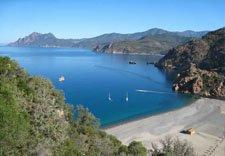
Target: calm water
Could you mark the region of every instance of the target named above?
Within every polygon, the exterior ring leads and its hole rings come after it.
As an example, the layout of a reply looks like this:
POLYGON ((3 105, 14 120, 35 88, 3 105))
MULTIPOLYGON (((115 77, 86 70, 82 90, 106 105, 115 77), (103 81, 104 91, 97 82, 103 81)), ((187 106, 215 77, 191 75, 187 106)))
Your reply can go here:
POLYGON ((171 82, 167 80, 164 74, 152 65, 146 65, 146 61, 153 61, 159 59, 159 57, 153 56, 117 55, 105 54, 97 54, 87 50, 77 49, 53 48, 26 48, 0 47, 0 56, 9 56, 19 62, 21 66, 25 68, 31 75, 40 75, 45 77, 51 79, 55 86, 65 92, 67 102, 73 104, 73 105, 82 104, 89 108, 92 113, 99 118, 103 126, 109 125, 140 117, 170 110, 181 107, 187 104, 190 99, 190 97, 179 94, 175 94, 171 89, 171 82), (66 80, 63 83, 58 81, 59 75, 64 75, 66 80), (134 60, 138 63, 135 65, 128 65, 129 60, 134 60), (110 92, 112 101, 107 100, 110 92), (128 94, 129 100, 125 101, 127 92, 128 94), (146 90, 150 92, 138 91, 136 90, 146 90))

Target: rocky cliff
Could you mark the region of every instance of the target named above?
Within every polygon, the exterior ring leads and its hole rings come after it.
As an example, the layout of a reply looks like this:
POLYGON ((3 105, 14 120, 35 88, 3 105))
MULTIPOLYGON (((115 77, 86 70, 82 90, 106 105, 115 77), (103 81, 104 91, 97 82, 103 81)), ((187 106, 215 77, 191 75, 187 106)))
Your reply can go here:
POLYGON ((169 70, 177 74, 173 86, 174 90, 186 93, 192 93, 197 94, 208 97, 218 97, 225 98, 225 28, 222 28, 215 31, 210 32, 204 36, 200 39, 194 40, 187 43, 179 46, 170 50, 165 57, 164 57, 155 65, 163 69, 169 70))

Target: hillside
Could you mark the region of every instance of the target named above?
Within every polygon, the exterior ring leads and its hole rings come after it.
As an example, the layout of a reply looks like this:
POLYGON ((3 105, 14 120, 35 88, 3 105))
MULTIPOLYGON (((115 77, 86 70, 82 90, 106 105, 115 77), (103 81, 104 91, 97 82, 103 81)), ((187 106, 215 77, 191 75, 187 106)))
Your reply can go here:
POLYGON ((177 73, 177 77, 174 83, 173 88, 178 91, 188 93, 193 93, 209 97, 216 97, 225 98, 225 37, 225 28, 222 28, 215 31, 210 32, 204 36, 200 39, 194 40, 170 50, 165 57, 160 60, 157 64, 157 66, 164 69, 173 71, 177 73))
POLYGON ((9 46, 24 47, 72 47, 73 44, 79 41, 80 40, 72 39, 59 39, 55 37, 52 33, 43 34, 35 32, 34 32, 29 35, 23 38, 19 38, 16 42, 10 43, 9 46))
POLYGON ((108 135, 99 129, 99 122, 86 108, 79 106, 72 108, 64 101, 64 97, 61 91, 55 89, 51 82, 41 77, 31 77, 22 69, 18 65, 15 61, 11 61, 8 57, 0 57, 0 148, 0 155, 11 155, 22 156, 26 155, 49 156, 80 156, 84 155, 101 156, 127 155, 132 156, 140 155, 141 156, 146 156, 146 150, 141 143, 135 141, 129 144, 129 146, 122 145, 114 136, 108 135))
POLYGON ((124 41, 116 42, 104 45, 98 45, 95 49, 94 47, 94 51, 100 52, 115 53, 121 52, 122 53, 137 53, 150 54, 154 54, 159 53, 164 54, 170 49, 176 46, 187 42, 193 39, 192 37, 186 37, 178 35, 175 33, 165 32, 163 32, 159 34, 153 34, 155 35, 150 34, 141 38, 137 40, 128 41, 124 41))
POLYGON ((157 49, 157 52, 162 51, 168 50, 168 49, 193 38, 201 36, 206 33, 206 31, 196 32, 192 31, 176 32, 170 32, 162 29, 154 28, 143 32, 139 32, 131 34, 120 34, 118 33, 104 34, 96 37, 83 39, 60 39, 56 38, 53 34, 49 33, 45 34, 37 33, 35 32, 23 38, 19 39, 15 42, 10 43, 9 46, 26 47, 65 47, 86 48, 92 50, 104 52, 104 51, 113 52, 111 51, 121 52, 125 51, 129 53, 130 52, 144 53, 151 52, 157 49), (162 38, 164 35, 167 36, 165 42, 162 38), (172 39, 172 42, 168 41, 169 38, 172 39), (109 46, 113 44, 113 48, 109 46))
POLYGON ((97 52, 122 53, 160 53, 158 52, 164 53, 172 47, 173 47, 179 44, 182 44, 194 38, 198 38, 207 33, 207 31, 203 31, 197 32, 193 31, 173 32, 157 28, 153 28, 143 32, 141 32, 130 34, 117 34, 119 33, 106 34, 96 37, 84 40, 75 44, 74 43, 74 47, 84 47, 90 49, 92 49, 97 52), (167 37, 164 41, 163 37, 167 37))
POLYGON ((142 32, 139 32, 131 34, 125 34, 115 33, 105 34, 95 37, 87 39, 84 40, 75 44, 74 43, 74 47, 84 47, 90 49, 92 49, 96 47, 97 46, 104 45, 116 42, 123 41, 134 41, 139 39, 145 36, 150 35, 154 35, 161 34, 167 32, 166 30, 155 28, 142 32))

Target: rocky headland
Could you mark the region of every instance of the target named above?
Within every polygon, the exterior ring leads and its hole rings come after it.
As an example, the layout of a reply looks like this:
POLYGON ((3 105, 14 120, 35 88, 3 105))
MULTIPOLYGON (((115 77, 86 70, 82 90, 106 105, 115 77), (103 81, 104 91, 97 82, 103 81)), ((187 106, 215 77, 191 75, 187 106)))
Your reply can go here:
POLYGON ((215 31, 210 32, 204 36, 200 39, 192 40, 185 44, 176 47, 170 50, 156 65, 158 67, 176 74, 176 77, 173 85, 173 89, 180 92, 187 93, 192 93, 207 97, 225 98, 225 28, 222 28, 215 31))

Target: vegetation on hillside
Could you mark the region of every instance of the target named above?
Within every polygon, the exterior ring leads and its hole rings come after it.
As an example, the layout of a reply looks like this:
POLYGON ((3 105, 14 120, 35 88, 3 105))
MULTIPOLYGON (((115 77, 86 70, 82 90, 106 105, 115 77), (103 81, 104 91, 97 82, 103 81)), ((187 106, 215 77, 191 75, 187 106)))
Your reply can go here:
POLYGON ((187 42, 194 38, 190 37, 181 36, 175 33, 169 32, 163 32, 162 34, 150 35, 144 36, 136 40, 128 40, 116 42, 111 42, 107 44, 98 45, 94 50, 96 51, 112 53, 118 53, 116 52, 127 53, 140 53, 151 54, 155 54, 159 53, 164 54, 170 49, 176 46, 187 42))
POLYGON ((16 62, 11 60, 7 57, 0 57, 0 155, 12 156, 25 155, 40 155, 77 156, 86 155, 91 156, 132 155, 144 156, 147 155, 147 151, 140 142, 133 142, 128 146, 122 145, 120 141, 113 136, 107 134, 99 129, 99 122, 88 110, 82 106, 78 106, 74 109, 65 103, 63 94, 54 88, 50 81, 40 77, 31 77, 22 69, 19 66, 16 62))
POLYGON ((152 143, 153 150, 152 156, 194 156, 196 155, 192 146, 186 140, 182 141, 177 138, 173 138, 169 136, 168 136, 163 139, 159 141, 159 144, 152 143))

